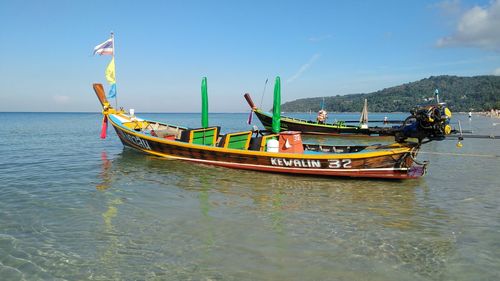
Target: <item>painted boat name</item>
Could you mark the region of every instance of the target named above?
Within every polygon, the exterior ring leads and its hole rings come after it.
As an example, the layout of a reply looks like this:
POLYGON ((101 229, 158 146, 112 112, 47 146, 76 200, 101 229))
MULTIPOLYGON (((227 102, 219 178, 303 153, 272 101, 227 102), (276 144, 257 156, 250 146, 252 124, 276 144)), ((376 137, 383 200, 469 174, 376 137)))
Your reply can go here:
MULTIPOLYGON (((271 165, 276 166, 289 167, 312 168, 321 168, 321 164, 320 160, 302 159, 296 159, 274 158, 270 158, 271 165)), ((345 168, 351 168, 352 159, 328 159, 328 168, 334 169, 345 168)))
POLYGON ((301 159, 294 159, 274 158, 270 158, 271 162, 271 165, 275 166, 294 167, 316 168, 320 168, 321 164, 319 160, 301 159))
POLYGON ((142 139, 136 136, 127 134, 120 131, 119 131, 126 139, 135 144, 145 149, 151 150, 151 148, 147 140, 142 139))

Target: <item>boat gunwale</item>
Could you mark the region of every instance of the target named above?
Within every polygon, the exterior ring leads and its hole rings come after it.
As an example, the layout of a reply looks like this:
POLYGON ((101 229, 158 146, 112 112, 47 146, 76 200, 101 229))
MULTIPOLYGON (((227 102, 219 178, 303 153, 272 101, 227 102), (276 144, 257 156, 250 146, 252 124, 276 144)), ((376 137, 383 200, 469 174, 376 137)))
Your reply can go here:
MULTIPOLYGON (((309 154, 287 153, 280 152, 276 153, 272 152, 251 150, 245 150, 226 148, 214 146, 209 146, 184 142, 177 140, 169 140, 147 135, 136 131, 123 125, 123 121, 118 124, 114 119, 114 115, 118 115, 120 114, 110 114, 110 121, 114 127, 140 138, 169 145, 215 152, 220 153, 226 153, 244 155, 285 158, 302 159, 354 159, 371 158, 399 154, 410 153, 414 147, 406 146, 397 147, 393 148, 384 148, 380 151, 342 153, 320 154, 309 154)), ((183 128, 185 127, 174 125, 170 125, 176 127, 183 128)), ((142 120, 149 122, 146 118, 142 120)), ((156 123, 165 124, 161 122, 154 122, 156 123)), ((149 152, 154 150, 145 150, 149 152)))
MULTIPOLYGON (((294 123, 302 125, 315 126, 327 128, 333 128, 341 130, 344 129, 363 130, 363 131, 367 129, 360 128, 359 126, 339 125, 331 124, 323 123, 325 124, 317 123, 309 123, 313 121, 310 121, 302 119, 297 119, 285 116, 281 116, 280 119, 287 122, 294 123)), ((258 108, 257 108, 253 110, 258 116, 260 114, 272 119, 272 116, 266 112, 265 112, 258 108)))
POLYGON ((384 168, 366 168, 358 169, 346 168, 342 169, 308 168, 287 167, 256 164, 243 163, 214 160, 191 158, 167 154, 160 152, 145 149, 132 144, 130 145, 131 149, 135 149, 139 151, 163 158, 190 162, 194 162, 199 164, 210 165, 221 167, 263 172, 276 173, 283 173, 295 175, 303 175, 329 177, 362 178, 371 178, 397 180, 416 179, 422 176, 424 174, 415 174, 413 175, 410 173, 413 166, 401 168, 394 167, 384 168))

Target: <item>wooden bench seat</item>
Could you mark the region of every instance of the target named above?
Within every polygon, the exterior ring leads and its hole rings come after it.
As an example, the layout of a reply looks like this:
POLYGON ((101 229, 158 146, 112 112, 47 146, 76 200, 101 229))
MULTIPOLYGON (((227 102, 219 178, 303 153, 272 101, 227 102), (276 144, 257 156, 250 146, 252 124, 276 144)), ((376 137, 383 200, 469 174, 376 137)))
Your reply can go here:
POLYGON ((243 131, 245 132, 230 133, 223 136, 219 142, 218 146, 220 147, 232 149, 236 149, 247 150, 249 146, 251 137, 252 135, 252 131, 243 131))
POLYGON ((194 144, 207 145, 212 146, 216 145, 220 130, 219 126, 214 127, 204 128, 191 129, 183 130, 181 134, 180 140, 186 142, 194 144))

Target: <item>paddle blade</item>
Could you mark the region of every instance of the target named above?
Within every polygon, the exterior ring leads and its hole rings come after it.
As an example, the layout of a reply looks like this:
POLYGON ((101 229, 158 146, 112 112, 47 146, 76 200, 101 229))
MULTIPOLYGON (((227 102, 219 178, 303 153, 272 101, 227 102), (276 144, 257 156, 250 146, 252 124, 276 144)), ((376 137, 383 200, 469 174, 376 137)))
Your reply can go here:
POLYGON ((100 137, 102 138, 100 139, 104 139, 106 138, 107 130, 108 120, 107 115, 104 115, 102 123, 101 133, 100 137))
POLYGON ((251 98, 249 93, 245 93, 244 96, 247 102, 252 109, 255 109, 256 107, 252 99, 251 98))
POLYGON ((93 88, 101 104, 102 105, 103 105, 108 102, 106 98, 106 97, 103 86, 102 84, 95 83, 94 85, 93 83, 93 88))

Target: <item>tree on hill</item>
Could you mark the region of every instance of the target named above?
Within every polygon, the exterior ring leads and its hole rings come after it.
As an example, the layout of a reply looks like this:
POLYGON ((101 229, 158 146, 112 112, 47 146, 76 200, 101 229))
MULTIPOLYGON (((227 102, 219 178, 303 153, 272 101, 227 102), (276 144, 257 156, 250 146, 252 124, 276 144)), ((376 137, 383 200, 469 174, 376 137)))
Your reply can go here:
MULTIPOLYGON (((362 108, 364 98, 368 99, 369 110, 372 112, 407 112, 415 106, 435 102, 434 97, 434 93, 435 89, 439 89, 440 102, 446 102, 449 108, 453 111, 487 111, 493 108, 500 109, 500 76, 485 76, 463 77, 443 75, 444 76, 433 76, 414 82, 404 84, 370 93, 341 95, 325 97, 325 110, 336 112, 359 112, 362 108)), ((316 97, 314 98, 306 98, 284 103, 282 106, 282 111, 295 112, 299 112, 318 111, 323 97, 316 97)))

